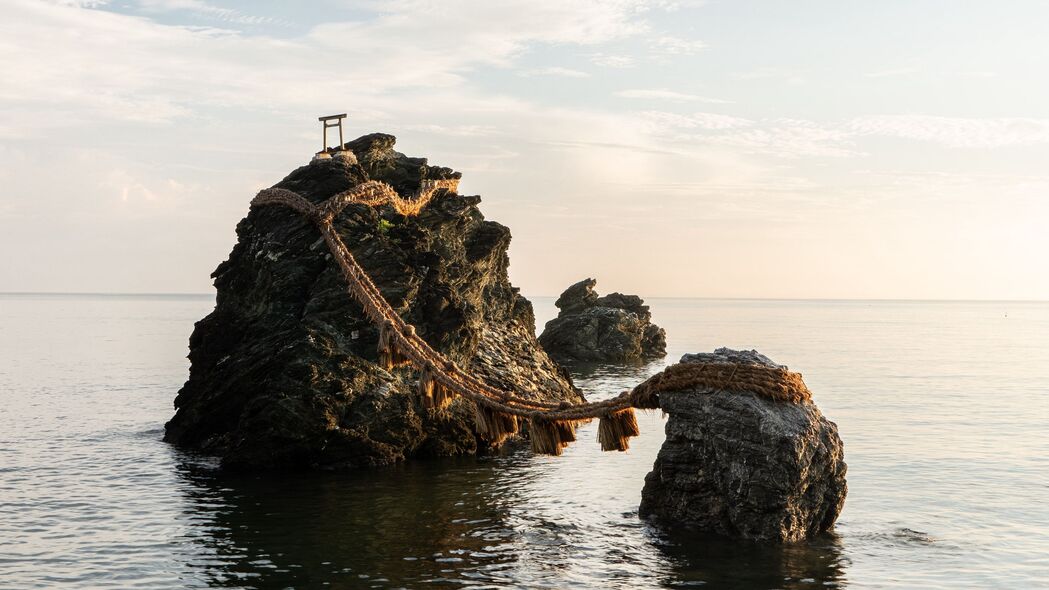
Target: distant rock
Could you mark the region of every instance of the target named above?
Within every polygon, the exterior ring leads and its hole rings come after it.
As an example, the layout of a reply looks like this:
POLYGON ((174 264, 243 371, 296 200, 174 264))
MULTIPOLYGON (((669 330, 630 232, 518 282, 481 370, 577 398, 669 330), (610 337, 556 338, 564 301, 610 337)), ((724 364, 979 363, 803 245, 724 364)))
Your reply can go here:
POLYGON ((560 309, 557 317, 547 323, 538 341, 552 357, 560 361, 620 361, 662 357, 666 355, 666 335, 663 329, 651 323, 651 312, 639 296, 614 293, 601 297, 593 290, 597 280, 588 278, 567 288, 554 304, 560 309))
MULTIPOLYGON (((667 413, 666 438, 651 472, 646 476, 639 513, 645 517, 742 539, 791 542, 805 539, 831 528, 842 508, 847 490, 843 446, 835 424, 827 420, 810 400, 794 403, 770 399, 753 391, 724 391, 701 387, 677 391, 664 391, 659 394, 659 406, 667 413)), ((682 363, 733 363, 784 369, 756 351, 738 351, 722 348, 713 353, 684 355, 682 363)))
MULTIPOLYGON (((238 240, 229 257, 213 273, 218 298, 213 312, 197 323, 189 343, 190 375, 175 401, 177 412, 166 426, 166 441, 221 457, 224 466, 246 469, 305 468, 337 469, 385 465, 408 458, 476 453, 489 447, 475 430, 473 402, 458 398, 445 413, 435 413, 420 406, 415 396, 417 373, 408 367, 386 371, 377 362, 378 331, 347 291, 347 285, 317 229, 299 213, 281 206, 264 206, 250 210, 237 227, 238 240)), ((484 218, 478 207, 481 198, 439 193, 417 217, 403 217, 390 206, 350 205, 334 219, 335 228, 389 303, 434 347, 450 359, 493 385, 545 402, 583 401, 566 372, 549 358, 536 341, 533 307, 510 283, 507 273, 510 229, 484 218)), ((384 180, 404 196, 413 193, 424 179, 459 178, 459 173, 395 151, 393 135, 371 134, 345 144, 355 157, 332 157, 298 168, 276 185, 318 203, 368 180, 384 180)))

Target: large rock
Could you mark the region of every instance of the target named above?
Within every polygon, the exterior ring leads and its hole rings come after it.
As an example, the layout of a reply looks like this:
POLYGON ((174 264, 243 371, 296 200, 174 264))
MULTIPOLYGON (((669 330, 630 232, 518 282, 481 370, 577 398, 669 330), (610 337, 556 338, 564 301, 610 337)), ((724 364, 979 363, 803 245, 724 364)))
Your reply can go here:
POLYGON ((601 297, 593 290, 597 280, 588 278, 573 285, 564 291, 555 303, 560 310, 558 316, 547 323, 539 341, 547 352, 559 361, 620 361, 663 357, 666 353, 666 335, 663 329, 651 323, 651 312, 639 296, 614 293, 601 297))
MULTIPOLYGON (((416 375, 409 367, 387 371, 375 363, 378 332, 347 292, 345 282, 316 228, 299 213, 278 205, 253 208, 237 226, 238 242, 230 255, 213 273, 218 296, 215 310, 197 324, 190 340, 190 377, 174 401, 178 411, 166 427, 166 441, 221 456, 224 465, 245 468, 307 467, 336 468, 383 465, 410 457, 476 453, 488 446, 474 431, 472 402, 456 400, 447 413, 436 414, 419 406, 414 397, 416 375)), ((335 220, 336 230, 394 308, 436 349, 493 384, 545 401, 582 400, 567 374, 536 344, 533 307, 507 280, 509 228, 484 219, 477 206, 481 198, 442 194, 417 217, 405 218, 388 206, 349 205, 335 220)), ((357 157, 320 160, 295 170, 276 186, 298 192, 315 204, 369 179, 385 180, 404 196, 415 190, 422 179, 458 178, 458 173, 394 151, 394 136, 375 133, 346 144, 357 157)))
MULTIPOLYGON (((701 530, 752 540, 799 541, 831 528, 841 510, 847 492, 843 446, 835 424, 827 420, 811 400, 798 403, 773 400, 751 391, 726 391, 700 387, 659 393, 660 408, 670 416, 666 424, 666 439, 659 452, 652 471, 646 476, 639 513, 644 517, 685 524, 701 530)), ((684 355, 682 363, 722 362, 781 367, 756 351, 742 352, 722 348, 711 354, 684 355)))

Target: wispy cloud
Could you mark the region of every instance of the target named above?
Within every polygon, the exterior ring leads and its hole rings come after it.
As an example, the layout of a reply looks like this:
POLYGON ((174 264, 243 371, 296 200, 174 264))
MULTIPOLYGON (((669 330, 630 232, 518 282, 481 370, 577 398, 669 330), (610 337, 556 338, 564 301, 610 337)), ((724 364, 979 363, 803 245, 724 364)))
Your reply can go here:
POLYGON ((661 36, 656 38, 652 41, 651 46, 655 53, 666 55, 692 55, 707 47, 706 43, 700 40, 694 40, 671 36, 661 36))
POLYGON ((932 143, 948 149, 990 149, 1013 146, 1049 144, 1049 119, 1013 118, 962 118, 910 115, 868 116, 836 121, 819 122, 801 119, 778 118, 770 119, 749 119, 714 113, 683 114, 660 111, 645 111, 639 114, 648 122, 650 134, 685 142, 730 146, 744 150, 786 157, 816 156, 840 158, 865 155, 859 143, 866 138, 894 138, 932 143))
POLYGON ((964 118, 918 115, 883 115, 856 118, 846 123, 845 128, 852 134, 902 138, 930 142, 956 148, 988 148, 1049 143, 1049 119, 1019 118, 964 118))
POLYGON ((966 71, 959 72, 959 75, 963 77, 974 78, 992 78, 997 76, 999 74, 997 72, 988 70, 970 70, 966 71))
POLYGON ((730 77, 735 80, 753 81, 766 80, 781 80, 788 84, 798 86, 806 83, 806 73, 798 70, 783 68, 759 68, 751 70, 731 73, 730 77))
MULTIPOLYGON (((878 102, 879 96, 831 93, 864 74, 816 51, 770 57, 747 39, 718 34, 718 56, 707 54, 703 41, 689 38, 684 18, 662 30, 677 2, 633 0, 374 0, 325 4, 274 38, 251 3, 222 0, 4 0, 0 5, 0 110, 0 177, 6 192, 0 203, 0 246, 35 252, 25 263, 8 261, 0 275, 0 288, 135 289, 188 290, 208 289, 208 271, 225 256, 253 191, 307 160, 320 142, 316 114, 350 111, 348 134, 381 130, 399 135, 399 149, 466 171, 464 188, 487 196, 485 213, 514 225, 514 277, 527 289, 556 292, 582 271, 637 280, 638 268, 660 271, 693 263, 695 252, 714 252, 726 241, 748 246, 720 276, 715 258, 708 261, 723 285, 749 279, 757 294, 781 294, 780 257, 824 270, 826 258, 872 226, 868 215, 915 219, 912 247, 900 261, 944 242, 994 254, 980 272, 993 274, 1011 254, 1031 252, 1027 268, 1036 267, 1044 248, 1045 179, 1036 173, 1049 145, 1049 119, 1037 118, 1043 87, 1015 74, 1002 49, 995 58, 922 59, 923 71, 937 72, 937 88, 1008 88, 981 112, 980 96, 962 96, 954 106, 987 118, 881 113, 888 103, 931 114, 952 95, 910 95, 909 68, 871 69, 867 77, 913 102, 878 102), (935 218, 947 201, 986 208, 969 220, 982 225, 988 213, 1029 225, 1022 250, 1008 251, 984 228, 955 243, 920 217, 935 218), (663 252, 662 263, 602 260, 627 234, 641 241, 631 252, 663 252), (556 96, 536 96, 528 76, 559 79, 577 93, 559 106, 556 96), (548 263, 550 243, 586 243, 592 256, 572 251, 554 271, 548 263), (68 245, 50 239, 59 220, 74 235, 82 265, 68 263, 68 245), (980 68, 1003 63, 992 86, 961 78, 996 75, 980 68), (679 68, 704 60, 702 84, 679 68), (570 211, 573 222, 558 228, 551 211, 570 211), (57 284, 53 277, 76 275, 82 282, 57 284), (748 98, 734 103, 716 97, 728 92, 748 98), (1021 81, 1031 93, 1012 93, 1021 81), (797 92, 806 83, 821 91, 797 92)), ((869 272, 859 257, 841 255, 844 261, 827 285, 849 284, 852 271, 880 284, 908 284, 899 274, 869 272)), ((864 46, 855 63, 881 64, 885 48, 864 46)), ((874 263, 892 248, 878 227, 874 263)), ((659 278, 643 283, 656 294, 672 287, 659 278)))
POLYGON ((566 77, 569 78, 583 78, 590 77, 590 73, 574 69, 556 66, 549 67, 530 69, 520 72, 520 75, 525 77, 540 76, 566 77))
POLYGON ((138 0, 139 5, 147 12, 161 12, 184 11, 200 16, 234 24, 258 25, 277 23, 276 19, 268 17, 249 15, 237 10, 215 6, 201 0, 138 0))
POLYGON ((84 8, 99 8, 108 5, 110 0, 49 0, 54 4, 67 7, 84 8))
POLYGON ((655 89, 627 89, 614 92, 614 95, 622 98, 652 100, 663 100, 675 102, 700 102, 718 104, 728 104, 730 101, 681 92, 664 88, 659 88, 655 89))
POLYGON ((642 117, 653 123, 656 129, 662 130, 675 129, 698 129, 717 130, 734 129, 754 126, 754 121, 748 119, 721 114, 701 112, 685 115, 674 113, 658 111, 646 111, 641 113, 642 117))
MULTIPOLYGON (((567 3, 551 0, 519 0, 497 3, 456 0, 437 5, 420 0, 399 0, 382 4, 372 19, 352 22, 331 22, 313 28, 304 36, 286 39, 161 24, 107 11, 22 0, 12 0, 4 6, 0 27, 0 57, 5 64, 5 83, 0 89, 0 106, 17 115, 28 134, 36 114, 64 112, 63 125, 98 122, 100 118, 137 122, 164 122, 186 117, 210 108, 245 107, 269 112, 316 108, 338 97, 352 101, 362 111, 381 112, 419 104, 413 96, 390 97, 388 93, 400 89, 420 89, 434 95, 441 89, 464 88, 465 75, 479 66, 509 66, 527 47, 537 44, 570 44, 589 46, 636 35, 648 28, 640 15, 659 3, 634 0, 611 2, 589 0, 567 3), (77 31, 77 43, 55 43, 54 30, 77 31)), ((143 0, 151 9, 198 12, 229 21, 255 18, 197 0, 143 0)), ((503 96, 480 97, 480 93, 464 90, 459 101, 486 100, 493 108, 515 102, 503 96)), ((586 74, 565 68, 546 68, 541 75, 577 76, 586 74)), ((3 134, 18 134, 16 125, 3 134)))
POLYGON ((590 55, 591 62, 599 66, 611 68, 630 68, 635 66, 638 61, 634 58, 629 56, 600 53, 595 53, 590 55))
POLYGON ((908 66, 906 67, 894 68, 870 72, 864 73, 864 77, 871 78, 883 78, 905 76, 918 73, 921 70, 916 66, 908 66))

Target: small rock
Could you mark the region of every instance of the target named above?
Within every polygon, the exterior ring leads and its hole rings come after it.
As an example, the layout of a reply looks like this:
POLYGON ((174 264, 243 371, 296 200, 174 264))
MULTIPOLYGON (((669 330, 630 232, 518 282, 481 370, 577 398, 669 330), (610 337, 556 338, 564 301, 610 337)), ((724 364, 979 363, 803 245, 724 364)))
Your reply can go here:
POLYGON ((639 296, 614 293, 599 298, 594 289, 597 280, 588 278, 567 288, 554 304, 560 309, 558 317, 547 323, 539 341, 546 351, 557 361, 620 361, 663 357, 666 353, 666 335, 663 329, 651 323, 651 312, 639 296))

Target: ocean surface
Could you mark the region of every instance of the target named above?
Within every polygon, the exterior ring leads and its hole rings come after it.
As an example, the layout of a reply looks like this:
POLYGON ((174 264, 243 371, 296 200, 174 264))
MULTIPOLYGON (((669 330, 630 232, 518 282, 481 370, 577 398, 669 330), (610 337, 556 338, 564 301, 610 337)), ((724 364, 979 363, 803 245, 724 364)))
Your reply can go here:
MULTIPOLYGON (((576 381, 594 400, 617 393, 687 353, 725 346, 758 350, 803 373, 822 411, 838 424, 845 445, 850 493, 835 533, 801 545, 761 546, 655 529, 636 515, 643 480, 664 437, 660 412, 640 416, 642 434, 627 453, 600 453, 594 423, 582 429, 579 441, 560 458, 534 456, 524 447, 511 448, 499 456, 404 464, 390 469, 350 473, 232 476, 217 471, 212 460, 178 451, 160 440, 175 394, 187 375, 187 340, 194 323, 214 306, 211 296, 0 295, 0 589, 52 588, 741 588, 1049 588, 1049 303, 701 300, 650 299, 655 321, 668 330, 670 353, 665 361, 633 366, 576 367, 576 381)), ((551 298, 535 298, 539 326, 555 313, 551 298)))

